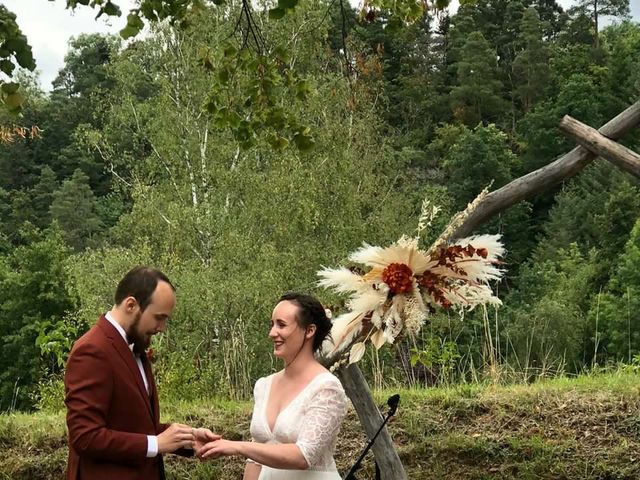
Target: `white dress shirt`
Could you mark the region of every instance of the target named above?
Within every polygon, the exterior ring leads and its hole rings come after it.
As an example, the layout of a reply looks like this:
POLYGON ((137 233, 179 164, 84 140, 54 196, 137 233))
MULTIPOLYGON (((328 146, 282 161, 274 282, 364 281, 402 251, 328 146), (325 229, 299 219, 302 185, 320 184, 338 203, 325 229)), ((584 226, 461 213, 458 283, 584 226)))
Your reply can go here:
MULTIPOLYGON (((149 395, 149 385, 140 356, 133 353, 133 344, 129 344, 126 333, 123 328, 113 317, 110 312, 107 312, 104 317, 114 326, 130 349, 135 359, 147 392, 149 395)), ((155 457, 158 453, 158 445, 157 436, 152 436, 148 435, 147 438, 148 442, 147 457, 155 457)))

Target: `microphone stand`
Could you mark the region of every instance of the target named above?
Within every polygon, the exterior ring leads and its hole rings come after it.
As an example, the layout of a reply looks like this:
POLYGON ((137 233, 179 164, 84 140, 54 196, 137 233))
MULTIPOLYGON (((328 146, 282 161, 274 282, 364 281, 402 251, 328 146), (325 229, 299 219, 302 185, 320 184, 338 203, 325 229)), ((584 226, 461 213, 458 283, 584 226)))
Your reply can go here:
MULTIPOLYGON (((385 426, 387 422, 396 412, 399 402, 400 397, 398 393, 388 399, 387 404, 389 407, 389 412, 376 432, 362 452, 343 480, 358 480, 355 474, 361 467, 362 461, 375 442, 376 439, 381 431, 385 426)), ((380 480, 380 470, 376 462, 375 466, 376 472, 376 480, 380 480)))

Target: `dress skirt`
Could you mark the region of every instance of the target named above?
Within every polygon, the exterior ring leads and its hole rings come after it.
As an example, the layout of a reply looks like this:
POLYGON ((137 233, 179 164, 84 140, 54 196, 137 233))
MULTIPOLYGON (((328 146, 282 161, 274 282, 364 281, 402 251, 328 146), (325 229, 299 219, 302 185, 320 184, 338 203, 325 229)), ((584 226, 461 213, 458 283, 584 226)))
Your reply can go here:
POLYGON ((341 480, 340 474, 336 471, 324 471, 302 470, 288 470, 274 469, 263 465, 258 480, 341 480))

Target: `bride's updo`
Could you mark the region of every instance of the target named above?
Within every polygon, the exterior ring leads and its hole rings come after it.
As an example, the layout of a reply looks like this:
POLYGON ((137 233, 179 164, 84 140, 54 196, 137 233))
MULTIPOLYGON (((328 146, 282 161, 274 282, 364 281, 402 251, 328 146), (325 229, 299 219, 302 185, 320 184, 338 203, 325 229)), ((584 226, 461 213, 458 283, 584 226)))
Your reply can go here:
POLYGON ((287 292, 281 296, 278 302, 287 301, 294 303, 298 308, 296 318, 300 327, 305 328, 312 324, 316 326, 316 331, 313 340, 312 349, 314 353, 320 348, 323 342, 329 334, 332 326, 331 320, 327 316, 326 310, 316 298, 310 295, 294 292, 287 292))

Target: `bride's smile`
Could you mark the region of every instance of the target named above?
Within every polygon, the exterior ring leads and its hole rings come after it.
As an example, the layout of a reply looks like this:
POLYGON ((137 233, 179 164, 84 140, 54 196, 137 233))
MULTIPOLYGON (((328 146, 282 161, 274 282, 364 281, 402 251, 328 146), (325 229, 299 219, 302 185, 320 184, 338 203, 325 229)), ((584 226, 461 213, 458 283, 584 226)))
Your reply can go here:
POLYGON ((269 336, 274 344, 274 355, 283 359, 285 363, 289 363, 295 359, 304 345, 307 333, 305 329, 301 327, 296 317, 298 308, 294 303, 288 301, 284 301, 277 304, 273 312, 271 320, 271 328, 269 332, 269 336))

